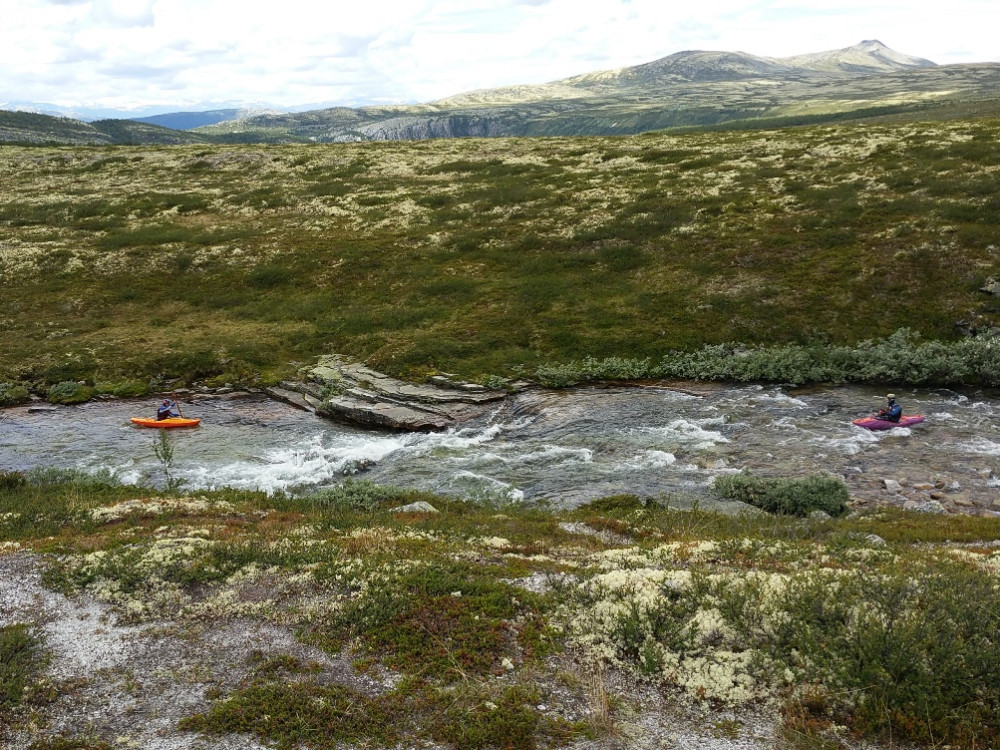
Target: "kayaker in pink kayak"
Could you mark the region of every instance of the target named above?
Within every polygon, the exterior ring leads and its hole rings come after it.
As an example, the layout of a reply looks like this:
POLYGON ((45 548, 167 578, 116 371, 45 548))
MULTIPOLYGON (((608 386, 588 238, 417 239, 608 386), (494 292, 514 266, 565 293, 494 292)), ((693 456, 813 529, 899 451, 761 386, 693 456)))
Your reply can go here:
POLYGON ((180 413, 173 410, 176 405, 177 404, 169 399, 164 399, 163 403, 158 407, 156 418, 158 421, 163 419, 179 417, 180 413))
POLYGON ((895 394, 890 394, 886 395, 887 401, 887 405, 884 409, 880 409, 877 415, 878 419, 891 422, 899 422, 903 411, 902 406, 895 401, 895 394))

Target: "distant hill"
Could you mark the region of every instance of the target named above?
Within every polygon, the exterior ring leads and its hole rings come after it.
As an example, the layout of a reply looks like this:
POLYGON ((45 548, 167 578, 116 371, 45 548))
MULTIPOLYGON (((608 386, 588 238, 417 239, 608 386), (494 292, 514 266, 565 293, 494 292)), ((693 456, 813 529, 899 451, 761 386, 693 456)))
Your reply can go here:
POLYGON ((223 121, 239 119, 264 114, 272 114, 274 113, 258 109, 254 110, 242 108, 231 108, 205 111, 187 112, 176 112, 138 118, 129 118, 133 121, 155 125, 175 130, 189 130, 199 127, 216 124, 223 121))
POLYGON ((0 142, 32 144, 98 145, 175 144, 215 142, 211 137, 175 131, 159 126, 128 120, 103 120, 87 123, 70 118, 25 112, 0 111, 0 142))
POLYGON ((849 48, 782 58, 760 57, 741 52, 684 51, 638 66, 592 72, 544 84, 513 86, 467 92, 422 105, 402 106, 340 107, 295 113, 263 113, 225 109, 152 116, 135 120, 101 120, 88 126, 77 121, 20 113, 0 113, 0 141, 85 143, 156 143, 203 142, 260 143, 339 142, 469 137, 633 134, 661 129, 771 127, 883 116, 922 118, 950 116, 985 107, 994 112, 1000 99, 1000 63, 943 66, 892 50, 877 40, 866 40, 849 48))

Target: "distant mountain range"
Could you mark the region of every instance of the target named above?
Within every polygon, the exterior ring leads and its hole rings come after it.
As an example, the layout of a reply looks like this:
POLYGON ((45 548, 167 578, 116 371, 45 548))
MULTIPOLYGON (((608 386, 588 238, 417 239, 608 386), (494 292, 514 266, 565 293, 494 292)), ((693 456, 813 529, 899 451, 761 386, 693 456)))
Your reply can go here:
POLYGON ((422 139, 439 137, 628 134, 668 128, 763 127, 884 116, 948 116, 985 109, 995 113, 1000 97, 1000 63, 939 66, 928 60, 893 51, 875 39, 848 48, 784 58, 760 57, 739 52, 686 51, 637 66, 589 73, 544 84, 478 90, 419 105, 340 107, 291 113, 222 109, 203 112, 179 112, 128 120, 100 120, 92 123, 21 112, 0 112, 0 141, 78 143, 283 142, 333 142, 422 139))

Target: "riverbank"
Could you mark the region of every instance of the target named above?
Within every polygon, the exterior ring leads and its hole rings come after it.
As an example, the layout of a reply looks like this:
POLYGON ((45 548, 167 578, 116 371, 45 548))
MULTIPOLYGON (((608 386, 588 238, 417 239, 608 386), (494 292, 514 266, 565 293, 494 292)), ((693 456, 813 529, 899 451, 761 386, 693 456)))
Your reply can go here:
POLYGON ((522 505, 489 506, 357 482, 301 499, 233 491, 175 494, 85 480, 55 482, 4 475, 0 513, 0 650, 21 643, 0 691, 0 729, 7 747, 40 749, 338 747, 651 749, 668 745, 725 749, 895 747, 902 741, 967 748, 988 746, 1000 736, 1000 654, 990 636, 1000 627, 996 597, 1000 520, 962 516, 934 516, 883 509, 836 519, 805 520, 676 510, 628 496, 603 499, 570 511, 545 511, 522 505))

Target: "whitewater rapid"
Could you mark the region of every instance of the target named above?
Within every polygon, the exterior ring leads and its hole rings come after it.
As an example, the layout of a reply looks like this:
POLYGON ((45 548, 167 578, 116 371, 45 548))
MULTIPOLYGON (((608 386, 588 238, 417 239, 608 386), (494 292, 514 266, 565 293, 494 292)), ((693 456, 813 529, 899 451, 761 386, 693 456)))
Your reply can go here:
POLYGON ((155 454, 161 431, 131 426, 129 417, 153 412, 156 401, 102 401, 47 410, 18 407, 0 410, 0 470, 18 470, 48 467, 111 472, 124 482, 162 486, 171 477, 190 491, 227 487, 302 494, 352 477, 464 497, 546 501, 569 506, 597 497, 625 493, 668 498, 702 496, 717 475, 745 470, 782 477, 826 472, 844 477, 853 493, 878 493, 885 478, 944 483, 987 504, 998 492, 1000 469, 999 395, 977 391, 895 389, 907 413, 924 413, 925 424, 878 434, 852 426, 850 420, 874 412, 882 403, 879 390, 846 386, 798 389, 773 386, 704 387, 701 397, 665 387, 591 387, 557 391, 534 390, 508 398, 488 414, 461 427, 440 433, 394 433, 342 425, 263 397, 227 401, 197 397, 184 404, 185 414, 203 419, 199 428, 166 432, 173 457, 169 467, 155 454))

